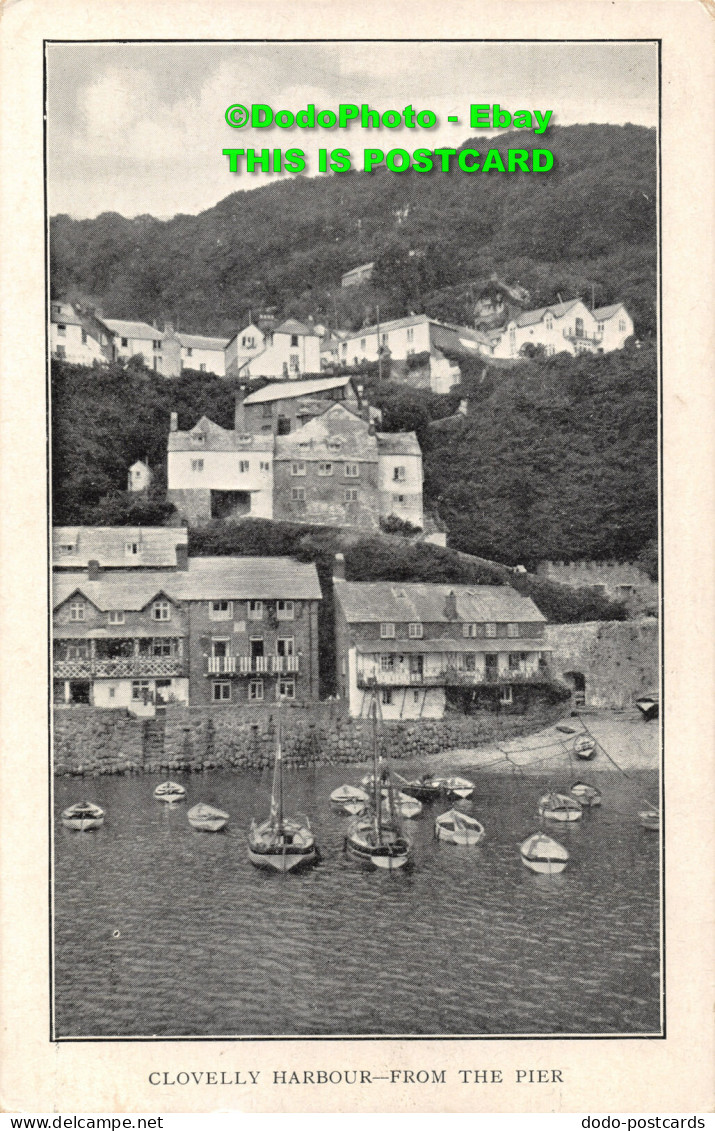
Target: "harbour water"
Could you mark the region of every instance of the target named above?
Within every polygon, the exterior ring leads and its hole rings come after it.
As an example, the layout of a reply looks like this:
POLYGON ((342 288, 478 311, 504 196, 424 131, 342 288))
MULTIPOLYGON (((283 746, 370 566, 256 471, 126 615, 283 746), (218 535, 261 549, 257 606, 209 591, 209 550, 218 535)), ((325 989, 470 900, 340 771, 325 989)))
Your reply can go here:
MULTIPOLYGON (((286 877, 256 870, 246 858, 246 831, 252 817, 268 815, 270 775, 223 772, 171 776, 186 786, 189 802, 170 807, 153 800, 158 776, 57 779, 55 792, 54 953, 54 1016, 56 1037, 227 1036, 656 1034, 660 1032, 659 835, 639 827, 640 798, 657 798, 657 773, 643 771, 624 777, 579 766, 577 774, 603 790, 603 804, 572 826, 548 825, 547 831, 568 848, 572 858, 566 872, 552 877, 534 875, 521 864, 517 845, 538 826, 537 799, 551 786, 568 786, 569 781, 485 773, 462 764, 457 772, 476 781, 473 811, 486 828, 485 842, 473 849, 435 842, 432 820, 449 805, 426 806, 421 818, 406 823, 415 843, 414 867, 394 874, 367 871, 342 853, 347 819, 330 806, 329 793, 344 781, 359 784, 362 768, 340 766, 286 773, 287 811, 309 814, 323 857, 318 867, 286 877), (69 833, 58 821, 62 808, 87 797, 107 811, 103 828, 91 833, 69 833), (232 819, 224 831, 213 836, 190 828, 185 810, 201 799, 228 811, 232 819)), ((409 775, 425 768, 400 763, 400 771, 409 775)))

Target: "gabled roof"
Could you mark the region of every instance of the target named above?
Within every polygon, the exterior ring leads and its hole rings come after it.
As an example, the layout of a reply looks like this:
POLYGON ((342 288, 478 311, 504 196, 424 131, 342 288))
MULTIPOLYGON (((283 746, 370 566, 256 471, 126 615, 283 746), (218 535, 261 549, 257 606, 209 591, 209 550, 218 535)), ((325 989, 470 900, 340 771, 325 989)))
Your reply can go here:
POLYGON ((50 319, 52 323, 66 325, 75 325, 82 326, 84 325, 82 320, 70 303, 62 303, 62 312, 59 313, 55 310, 57 303, 51 303, 50 319))
POLYGON ((515 321, 517 326, 521 327, 534 324, 540 322, 547 313, 551 313, 555 318, 561 318, 578 304, 583 303, 580 298, 574 299, 529 311, 525 311, 518 315, 515 321))
POLYGON ((77 526, 77 527, 53 527, 53 567, 77 568, 86 567, 90 560, 97 560, 101 566, 129 568, 146 567, 175 567, 177 545, 187 546, 188 533, 185 527, 101 527, 77 526), (125 550, 126 543, 137 543, 140 551, 136 554, 126 555, 125 550), (72 550, 68 552, 61 549, 72 546, 72 550))
POLYGON ((148 339, 153 340, 162 338, 163 332, 145 322, 110 319, 105 318, 103 321, 117 336, 122 337, 138 339, 148 339))
MULTIPOLYGON (((434 623, 544 623, 546 619, 530 598, 524 597, 509 586, 463 585, 387 582, 349 582, 334 579, 335 592, 349 623, 386 622, 402 623, 411 622, 434 623), (457 617, 452 619, 446 615, 447 597, 453 593, 456 599, 457 617)), ((514 638, 514 649, 518 649, 518 638, 514 638)), ((400 650, 396 644, 393 650, 400 650)))
POLYGON ((430 321, 430 338, 432 345, 441 350, 445 350, 449 353, 456 353, 463 356, 476 357, 483 353, 484 348, 491 350, 491 342, 487 334, 465 327, 456 326, 430 321))
POLYGON ((170 431, 168 438, 168 451, 191 451, 199 455, 203 452, 212 451, 271 451, 273 444, 273 436, 238 433, 223 428, 203 415, 194 427, 188 431, 170 431), (199 440, 203 436, 203 443, 199 440))
POLYGON ((415 433, 385 433, 379 432, 377 436, 379 451, 381 455, 408 455, 421 456, 421 449, 415 433))
POLYGON ((306 336, 317 336, 314 329, 302 323, 295 319, 289 318, 275 328, 273 333, 294 334, 306 336))
POLYGON ((293 432, 275 438, 275 460, 329 461, 343 458, 377 462, 378 450, 377 437, 369 432, 369 426, 360 416, 343 404, 338 403, 293 432))
POLYGON ((335 378, 304 380, 283 381, 270 383, 260 390, 250 394, 245 399, 244 404, 249 405, 265 403, 287 399, 295 399, 301 397, 313 397, 320 393, 347 386, 351 380, 350 376, 343 376, 335 378))
POLYGON ((604 321, 609 319, 615 315, 619 310, 625 310, 623 303, 620 302, 604 307, 594 309, 593 314, 594 318, 599 321, 604 321))
POLYGON ((140 611, 162 594, 172 601, 259 599, 319 600, 322 595, 315 565, 281 557, 226 557, 190 557, 187 571, 152 572, 148 570, 125 573, 108 572, 95 581, 89 581, 85 572, 57 573, 53 575, 53 609, 79 592, 101 611, 117 610, 140 611))
POLYGON ((183 347, 207 350, 223 351, 228 344, 228 340, 224 338, 211 337, 207 337, 199 335, 186 334, 178 331, 177 335, 183 347))

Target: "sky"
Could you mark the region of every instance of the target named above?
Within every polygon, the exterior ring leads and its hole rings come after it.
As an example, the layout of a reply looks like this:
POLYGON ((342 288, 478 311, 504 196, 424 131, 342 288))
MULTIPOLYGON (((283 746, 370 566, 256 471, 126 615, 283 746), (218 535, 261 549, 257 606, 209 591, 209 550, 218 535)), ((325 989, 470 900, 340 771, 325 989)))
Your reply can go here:
POLYGON ((49 44, 47 50, 48 197, 50 214, 65 213, 84 219, 112 210, 127 217, 148 214, 163 218, 206 210, 231 193, 275 181, 276 174, 231 173, 223 148, 301 148, 307 156, 307 175, 317 174, 317 149, 347 147, 361 166, 363 148, 458 146, 477 131, 469 127, 469 105, 497 103, 509 110, 553 110, 551 124, 598 123, 657 125, 657 58, 655 43, 533 43, 519 42, 444 43, 342 42, 332 43, 94 43, 49 44), (369 130, 232 129, 223 118, 229 105, 265 103, 275 109, 299 110, 313 102, 317 109, 336 109, 340 103, 364 103, 381 112, 408 106, 435 111, 439 125, 430 130, 369 130), (447 115, 458 115, 459 123, 447 123, 447 115))

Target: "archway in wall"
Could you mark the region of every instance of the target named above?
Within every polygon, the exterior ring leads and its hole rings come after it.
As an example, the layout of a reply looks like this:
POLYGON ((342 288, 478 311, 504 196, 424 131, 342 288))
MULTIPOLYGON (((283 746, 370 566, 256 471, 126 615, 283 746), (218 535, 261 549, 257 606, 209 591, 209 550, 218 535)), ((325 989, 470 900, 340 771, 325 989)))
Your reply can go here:
POLYGON ((571 690, 573 704, 577 707, 586 707, 586 679, 583 673, 576 671, 568 671, 563 673, 563 679, 571 690))

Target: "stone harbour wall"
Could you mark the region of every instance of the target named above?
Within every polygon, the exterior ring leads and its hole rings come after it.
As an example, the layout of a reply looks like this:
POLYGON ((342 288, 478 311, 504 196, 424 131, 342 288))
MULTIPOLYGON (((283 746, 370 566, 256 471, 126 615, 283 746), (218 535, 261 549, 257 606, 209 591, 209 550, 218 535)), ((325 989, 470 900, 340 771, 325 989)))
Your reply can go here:
POLYGON ((632 705, 640 694, 658 689, 659 683, 659 626, 656 618, 643 618, 639 620, 550 625, 546 629, 546 638, 553 650, 549 663, 553 675, 567 686, 573 687, 573 673, 579 673, 584 677, 586 706, 624 708, 632 705))
MULTIPOLYGON (((231 707, 227 708, 169 706, 164 719, 140 720, 116 712, 84 708, 60 709, 55 712, 55 772, 61 775, 177 771, 200 771, 213 769, 260 770, 273 763, 277 722, 276 708, 231 707)), ((449 715, 443 719, 382 723, 379 738, 381 751, 395 759, 421 760, 453 748, 469 748, 495 740, 504 741, 539 729, 560 718, 565 704, 541 705, 528 713, 512 716, 485 711, 469 715, 449 715)), ((302 708, 285 708, 283 718, 283 751, 287 767, 366 762, 371 757, 372 723, 370 719, 352 719, 343 714, 337 701, 302 708)))

